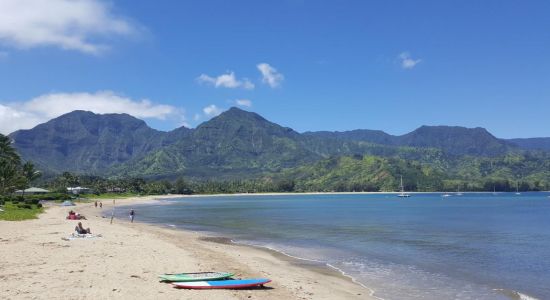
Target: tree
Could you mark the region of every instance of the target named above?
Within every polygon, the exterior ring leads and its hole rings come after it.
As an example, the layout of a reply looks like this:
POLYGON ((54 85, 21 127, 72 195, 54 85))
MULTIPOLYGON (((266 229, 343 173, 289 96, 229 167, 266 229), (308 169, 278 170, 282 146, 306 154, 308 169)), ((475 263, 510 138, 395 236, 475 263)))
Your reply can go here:
POLYGON ((174 189, 175 193, 180 194, 190 194, 192 193, 191 190, 188 185, 182 177, 179 177, 176 181, 174 185, 174 189))
POLYGON ((0 159, 0 195, 8 194, 13 192, 17 189, 23 187, 25 183, 25 179, 20 173, 18 169, 18 165, 14 164, 6 159, 0 159))
POLYGON ((11 140, 6 136, 0 134, 0 194, 5 194, 10 193, 23 186, 24 188, 24 179, 21 175, 20 170, 20 158, 11 144, 11 140))
POLYGON ((23 175, 27 181, 27 185, 30 185, 33 181, 37 179, 42 175, 40 171, 36 170, 33 163, 29 161, 28 161, 22 166, 23 175))
POLYGON ((10 138, 9 137, 2 134, 0 134, 0 159, 4 159, 11 162, 15 164, 19 164, 20 162, 20 157, 12 146, 12 142, 10 138))

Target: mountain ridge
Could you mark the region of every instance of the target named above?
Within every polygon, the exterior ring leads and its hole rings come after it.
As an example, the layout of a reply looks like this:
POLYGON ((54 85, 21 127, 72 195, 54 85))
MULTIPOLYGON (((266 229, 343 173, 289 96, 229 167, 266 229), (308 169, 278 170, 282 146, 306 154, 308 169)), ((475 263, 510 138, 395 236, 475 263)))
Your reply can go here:
MULTIPOLYGON (((321 131, 300 133, 267 120, 258 114, 233 107, 194 128, 180 127, 168 132, 152 129, 144 121, 126 114, 99 114, 83 111, 73 111, 27 130, 20 130, 10 134, 16 148, 25 160, 32 160, 40 167, 56 173, 66 171, 115 176, 123 174, 135 176, 175 176, 183 174, 206 178, 220 174, 251 176, 268 172, 278 172, 284 169, 310 163, 329 157, 367 155, 398 156, 404 159, 422 159, 432 148, 443 153, 427 155, 475 156, 490 157, 521 150, 523 144, 529 151, 536 147, 524 141, 498 139, 482 127, 470 128, 455 126, 422 126, 401 136, 394 136, 379 130, 360 129, 340 132, 321 131)), ((544 139, 535 145, 546 145, 544 139)))

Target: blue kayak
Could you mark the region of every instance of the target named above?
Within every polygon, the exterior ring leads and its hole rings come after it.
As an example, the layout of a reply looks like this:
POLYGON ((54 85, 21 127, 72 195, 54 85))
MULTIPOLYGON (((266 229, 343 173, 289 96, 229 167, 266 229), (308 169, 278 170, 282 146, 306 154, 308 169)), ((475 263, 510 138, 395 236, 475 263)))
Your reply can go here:
POLYGON ((252 279, 232 280, 210 281, 181 282, 176 282, 172 283, 174 287, 178 288, 187 289, 233 289, 248 288, 253 287, 262 286, 267 283, 271 282, 271 279, 261 278, 259 279, 252 279))

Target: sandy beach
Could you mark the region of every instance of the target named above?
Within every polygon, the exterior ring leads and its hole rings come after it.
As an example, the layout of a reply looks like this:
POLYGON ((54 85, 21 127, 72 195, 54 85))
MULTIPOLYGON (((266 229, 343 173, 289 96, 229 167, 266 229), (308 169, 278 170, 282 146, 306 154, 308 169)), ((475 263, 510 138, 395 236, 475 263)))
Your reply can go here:
MULTIPOLYGON (((111 210, 112 200, 103 200, 103 209, 94 208, 92 203, 79 204, 75 207, 50 206, 39 219, 19 222, 0 221, 0 293, 3 299, 156 299, 160 298, 167 299, 377 299, 370 295, 372 291, 355 283, 335 270, 284 256, 275 252, 252 247, 233 244, 223 239, 206 238, 194 232, 163 228, 116 219, 112 225, 108 218, 101 218, 102 211, 111 210), (269 278, 274 280, 264 288, 241 290, 181 290, 158 281, 157 274, 198 271, 234 271, 237 278, 269 278), (89 218, 82 223, 101 237, 92 239, 66 240, 78 222, 64 219, 71 208, 89 218)), ((135 199, 117 200, 117 205, 121 203, 154 201, 152 197, 143 197, 135 199)))

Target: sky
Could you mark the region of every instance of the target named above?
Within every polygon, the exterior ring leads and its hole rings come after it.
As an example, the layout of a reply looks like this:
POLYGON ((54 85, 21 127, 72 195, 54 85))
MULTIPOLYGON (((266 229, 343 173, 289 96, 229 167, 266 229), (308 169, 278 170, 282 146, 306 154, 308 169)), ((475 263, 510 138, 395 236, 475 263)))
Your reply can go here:
POLYGON ((76 109, 88 110, 98 113, 126 113, 145 120, 151 127, 162 130, 171 130, 180 126, 194 127, 233 106, 258 113, 267 119, 300 132, 326 130, 380 129, 392 134, 404 134, 422 125, 452 125, 486 128, 499 138, 550 136, 550 1, 487 0, 483 1, 434 0, 430 1, 302 0, 261 1, 253 0, 142 1, 68 0, 0 0, 0 133, 6 134, 19 129, 26 129, 76 109))

